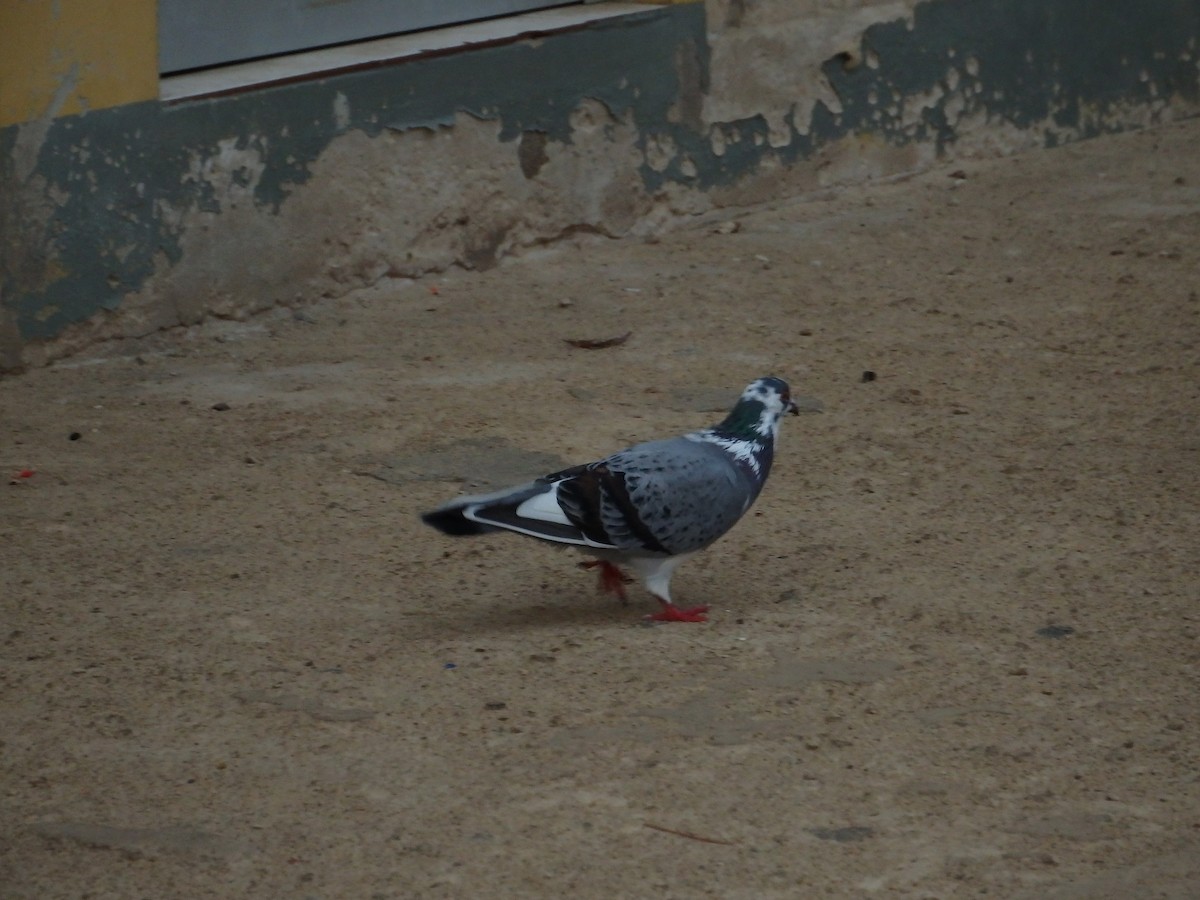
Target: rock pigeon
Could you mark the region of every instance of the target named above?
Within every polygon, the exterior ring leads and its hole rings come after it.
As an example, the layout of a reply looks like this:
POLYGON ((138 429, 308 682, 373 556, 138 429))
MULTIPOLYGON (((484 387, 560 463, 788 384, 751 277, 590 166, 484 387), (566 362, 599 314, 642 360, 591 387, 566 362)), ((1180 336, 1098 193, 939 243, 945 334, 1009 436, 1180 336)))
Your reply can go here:
POLYGON ((484 495, 461 497, 421 516, 423 521, 447 534, 461 536, 507 530, 556 543, 575 546, 597 559, 580 564, 587 568, 600 567, 600 587, 626 600, 624 585, 630 581, 619 566, 632 568, 663 609, 648 618, 659 621, 704 622, 708 606, 681 609, 672 603, 668 584, 677 566, 721 537, 742 517, 759 494, 769 474, 781 415, 799 412, 784 380, 765 376, 749 384, 726 418, 715 426, 670 439, 641 443, 592 463, 564 469, 519 486, 484 495))

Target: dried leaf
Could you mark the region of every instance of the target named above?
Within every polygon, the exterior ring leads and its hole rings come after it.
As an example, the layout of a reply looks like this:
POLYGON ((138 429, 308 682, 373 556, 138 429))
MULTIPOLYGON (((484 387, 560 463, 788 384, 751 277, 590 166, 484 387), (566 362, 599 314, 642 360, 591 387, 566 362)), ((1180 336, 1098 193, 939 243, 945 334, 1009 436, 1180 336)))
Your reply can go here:
POLYGON ((629 331, 622 335, 606 339, 564 339, 566 343, 578 348, 585 349, 604 349, 621 345, 625 343, 632 335, 633 331, 629 331))

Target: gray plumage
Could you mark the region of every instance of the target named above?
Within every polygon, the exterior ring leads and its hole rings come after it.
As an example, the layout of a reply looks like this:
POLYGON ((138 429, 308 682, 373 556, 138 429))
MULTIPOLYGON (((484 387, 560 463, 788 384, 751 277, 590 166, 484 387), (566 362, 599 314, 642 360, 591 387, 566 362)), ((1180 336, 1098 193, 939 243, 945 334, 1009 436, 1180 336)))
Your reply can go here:
MULTIPOLYGON (((660 552, 675 555, 701 550, 725 534, 741 517, 763 487, 748 471, 731 463, 728 453, 713 444, 680 437, 641 444, 609 456, 599 464, 621 485, 645 532, 633 526, 623 498, 615 485, 602 493, 600 517, 610 543, 620 550, 660 552)), ((570 501, 575 492, 564 486, 559 488, 558 499, 570 519, 584 519, 584 512, 570 501)))
POLYGON ((593 463, 556 472, 520 486, 485 495, 458 498, 422 516, 425 522, 450 535, 468 535, 503 529, 553 542, 577 546, 600 559, 602 586, 624 597, 619 563, 633 568, 664 607, 654 619, 704 621, 703 608, 679 610, 670 603, 669 581, 676 565, 724 535, 744 514, 760 492, 770 470, 780 415, 797 411, 785 382, 768 376, 750 384, 728 416, 719 425, 680 437, 639 444, 593 463))

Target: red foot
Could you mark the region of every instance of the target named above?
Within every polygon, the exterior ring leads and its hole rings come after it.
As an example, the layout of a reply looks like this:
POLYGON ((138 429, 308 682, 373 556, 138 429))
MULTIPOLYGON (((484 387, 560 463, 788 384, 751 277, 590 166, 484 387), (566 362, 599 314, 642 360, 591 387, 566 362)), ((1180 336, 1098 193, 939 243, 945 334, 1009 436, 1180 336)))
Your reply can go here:
POLYGON ((589 560, 579 563, 581 568, 590 569, 600 566, 599 581, 599 587, 602 592, 615 594, 624 603, 628 603, 628 598, 624 586, 633 581, 618 566, 603 560, 589 560))
POLYGON ((707 618, 705 614, 708 610, 709 606, 700 606, 687 609, 681 609, 668 602, 659 599, 663 609, 658 613, 646 616, 647 620, 652 621, 675 622, 706 622, 707 618))

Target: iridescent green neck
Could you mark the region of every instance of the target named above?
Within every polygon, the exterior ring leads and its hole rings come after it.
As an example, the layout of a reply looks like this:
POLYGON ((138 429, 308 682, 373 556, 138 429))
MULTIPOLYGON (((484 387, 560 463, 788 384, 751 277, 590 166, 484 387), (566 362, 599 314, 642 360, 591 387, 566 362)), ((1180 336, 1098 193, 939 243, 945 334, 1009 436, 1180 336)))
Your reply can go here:
POLYGON ((761 441, 765 436, 759 430, 763 422, 765 410, 764 404, 756 400, 741 400, 731 411, 728 415, 714 430, 720 434, 741 440, 750 441, 761 441))

